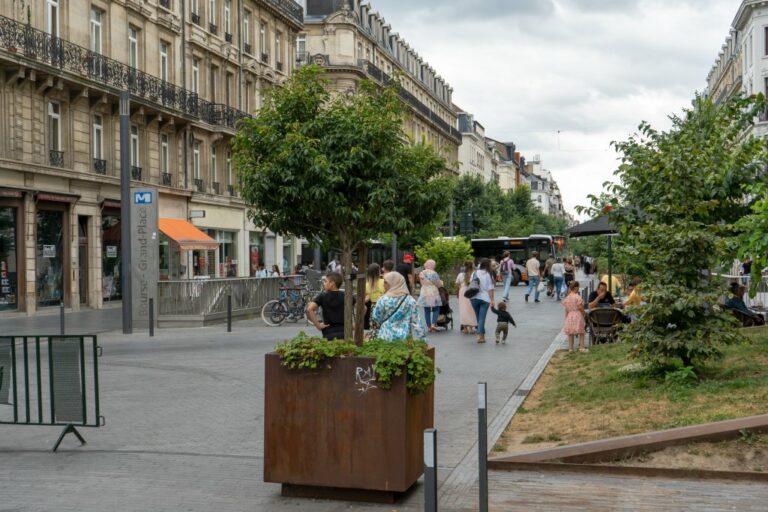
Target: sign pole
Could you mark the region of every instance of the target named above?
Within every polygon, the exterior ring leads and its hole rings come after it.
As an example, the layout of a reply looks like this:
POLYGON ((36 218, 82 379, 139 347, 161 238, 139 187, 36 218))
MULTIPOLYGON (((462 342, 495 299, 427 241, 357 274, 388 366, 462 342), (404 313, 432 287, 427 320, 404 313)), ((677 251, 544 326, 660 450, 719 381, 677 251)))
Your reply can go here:
POLYGON ((438 508, 437 483, 437 443, 436 439, 437 433, 436 429, 431 428, 424 431, 424 480, 425 512, 437 512, 438 508))
POLYGON ((119 103, 120 117, 120 160, 121 182, 121 269, 122 325, 124 334, 132 334, 132 285, 131 264, 131 209, 130 192, 131 180, 130 157, 130 92, 121 90, 119 103))
POLYGON ((488 512, 488 484, 487 459, 487 383, 481 381, 478 385, 478 438, 479 496, 479 512, 488 512))

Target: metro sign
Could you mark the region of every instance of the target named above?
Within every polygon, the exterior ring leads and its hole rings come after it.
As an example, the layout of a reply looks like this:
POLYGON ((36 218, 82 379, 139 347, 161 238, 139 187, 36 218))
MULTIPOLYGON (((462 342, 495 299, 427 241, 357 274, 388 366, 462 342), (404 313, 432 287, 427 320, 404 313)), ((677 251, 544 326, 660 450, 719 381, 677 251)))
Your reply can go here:
POLYGON ((152 192, 134 192, 134 204, 152 204, 152 192))

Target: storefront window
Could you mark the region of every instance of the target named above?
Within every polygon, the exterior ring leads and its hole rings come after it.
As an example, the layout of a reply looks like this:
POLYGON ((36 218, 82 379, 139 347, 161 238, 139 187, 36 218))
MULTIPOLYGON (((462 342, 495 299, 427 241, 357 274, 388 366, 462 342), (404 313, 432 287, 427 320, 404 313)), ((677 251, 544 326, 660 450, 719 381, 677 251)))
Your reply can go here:
POLYGON ((263 235, 255 232, 249 232, 249 252, 250 276, 254 277, 260 266, 265 265, 265 243, 263 235))
POLYGON ((57 305, 63 300, 64 286, 63 274, 64 260, 64 249, 63 245, 64 237, 64 212, 58 211, 37 210, 37 254, 36 263, 37 267, 36 282, 37 302, 38 306, 50 306, 57 305))
POLYGON ((186 267, 181 262, 181 252, 177 243, 163 233, 160 233, 159 240, 159 278, 162 280, 177 280, 186 277, 186 267))
POLYGON ((17 308, 17 271, 16 248, 16 208, 10 207, 0 207, 0 311, 5 310, 12 310, 17 308))
POLYGON ((121 264, 121 226, 119 214, 102 214, 102 298, 106 301, 121 299, 121 284, 120 280, 121 264))
POLYGON ((287 274, 293 273, 293 239, 284 239, 283 246, 283 272, 287 274))
POLYGON ((219 263, 220 271, 219 275, 223 277, 237 277, 237 252, 236 233, 229 231, 218 231, 216 240, 220 243, 219 248, 219 263))

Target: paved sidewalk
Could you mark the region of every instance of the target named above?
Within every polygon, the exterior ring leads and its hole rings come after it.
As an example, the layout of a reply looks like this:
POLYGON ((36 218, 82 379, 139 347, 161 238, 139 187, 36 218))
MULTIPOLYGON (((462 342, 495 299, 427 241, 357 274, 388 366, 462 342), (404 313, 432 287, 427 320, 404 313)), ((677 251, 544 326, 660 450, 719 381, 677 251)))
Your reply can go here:
MULTIPOLYGON (((12 426, 0 426, 0 510, 157 511, 390 510, 423 510, 423 497, 420 485, 397 507, 280 498, 278 485, 262 483, 263 391, 263 356, 281 339, 291 337, 306 325, 268 328, 259 320, 235 323, 232 334, 226 334, 224 325, 193 329, 158 330, 153 340, 142 334, 126 337, 113 331, 98 336, 105 353, 100 362, 101 405, 108 424, 102 428, 83 432, 89 444, 80 448, 72 437, 65 440, 58 454, 48 452, 59 433, 59 428, 12 426)), ((489 382, 489 421, 494 418, 559 332, 563 312, 557 303, 524 304, 522 286, 515 289, 510 307, 519 327, 511 331, 507 345, 478 344, 458 331, 458 313, 455 331, 432 335, 429 341, 437 347, 437 363, 443 372, 437 377, 436 400, 440 477, 443 482, 471 448, 476 438, 476 382, 483 380, 489 382)), ((470 510, 459 503, 453 510, 470 510)))

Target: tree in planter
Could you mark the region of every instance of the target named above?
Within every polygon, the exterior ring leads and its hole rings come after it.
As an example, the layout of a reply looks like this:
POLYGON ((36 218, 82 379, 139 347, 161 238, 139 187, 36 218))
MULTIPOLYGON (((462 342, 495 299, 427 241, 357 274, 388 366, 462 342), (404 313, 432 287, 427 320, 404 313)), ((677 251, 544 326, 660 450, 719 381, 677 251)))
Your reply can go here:
POLYGON ((754 137, 744 137, 745 131, 764 104, 763 99, 736 97, 717 107, 708 99, 696 98, 692 109, 685 111, 682 116, 671 116, 672 128, 667 132, 659 132, 646 123, 640 124, 640 134, 614 145, 622 155, 621 163, 615 174, 621 183, 607 185, 608 196, 593 197, 592 214, 600 214, 608 202, 612 208, 609 215, 620 234, 627 255, 646 269, 641 294, 648 303, 639 310, 637 320, 623 329, 620 338, 632 344, 636 355, 656 365, 665 365, 679 359, 686 366, 697 366, 720 354, 720 346, 740 340, 732 314, 717 307, 718 298, 725 293, 723 282, 709 273, 731 257, 737 233, 735 223, 749 211, 748 185, 761 180, 767 160, 765 145, 754 137))
MULTIPOLYGON (((402 128, 403 107, 398 95, 396 82, 383 88, 364 80, 354 94, 332 94, 319 66, 305 66, 296 71, 282 88, 274 89, 266 103, 255 118, 242 120, 234 142, 234 154, 240 181, 241 195, 251 208, 250 215, 253 221, 278 233, 312 239, 317 235, 326 246, 338 248, 346 271, 352 268, 352 253, 357 249, 363 276, 368 242, 383 232, 407 233, 417 230, 443 214, 449 203, 450 181, 443 174, 444 162, 428 144, 409 144, 402 128)), ((345 337, 352 338, 352 290, 348 289, 345 295, 345 337)), ((355 335, 358 342, 362 342, 362 324, 355 335)), ((362 301, 359 301, 358 316, 362 318, 362 301)))

